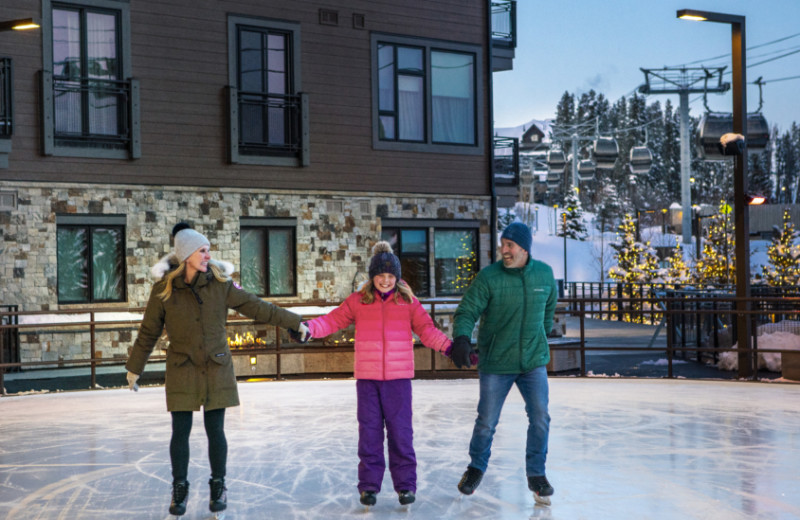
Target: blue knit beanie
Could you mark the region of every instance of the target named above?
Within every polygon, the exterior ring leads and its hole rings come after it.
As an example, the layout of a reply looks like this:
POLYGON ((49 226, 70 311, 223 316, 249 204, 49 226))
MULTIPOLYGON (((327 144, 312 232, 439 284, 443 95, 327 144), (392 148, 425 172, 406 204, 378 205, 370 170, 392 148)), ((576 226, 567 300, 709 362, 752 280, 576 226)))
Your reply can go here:
POLYGON ((399 280, 401 277, 401 265, 398 257, 393 254, 391 246, 387 241, 379 241, 373 248, 373 256, 370 263, 369 270, 369 276, 371 280, 376 276, 385 273, 389 273, 393 275, 399 280))
POLYGON ((514 242, 529 253, 531 253, 532 235, 530 228, 522 222, 513 222, 506 227, 501 235, 501 239, 507 239, 514 242))

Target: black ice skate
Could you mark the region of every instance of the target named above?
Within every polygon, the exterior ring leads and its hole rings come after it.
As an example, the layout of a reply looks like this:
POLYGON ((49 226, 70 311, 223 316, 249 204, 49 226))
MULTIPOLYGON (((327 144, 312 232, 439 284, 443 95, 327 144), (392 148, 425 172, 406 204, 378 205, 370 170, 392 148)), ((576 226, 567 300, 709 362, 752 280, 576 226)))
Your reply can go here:
POLYGON ((412 504, 415 500, 415 493, 412 491, 402 490, 398 492, 398 497, 400 505, 408 505, 412 504))
POLYGON ((172 500, 169 509, 169 513, 175 516, 180 516, 185 515, 188 496, 189 484, 187 481, 181 481, 177 482, 173 482, 172 495, 172 500))
POLYGON ((209 508, 211 512, 217 512, 224 511, 227 507, 227 494, 224 479, 215 479, 213 478, 209 480, 210 491, 209 508))
POLYGON ((484 473, 480 470, 471 466, 468 466, 459 483, 458 488, 460 492, 466 495, 471 495, 479 485, 482 479, 484 473))
POLYGON ((551 503, 550 496, 554 494, 554 489, 547 480, 546 476, 542 475, 543 476, 531 476, 527 477, 529 489, 533 492, 535 501, 540 504, 545 505, 550 505, 551 503))
POLYGON ((360 502, 367 507, 375 505, 377 500, 377 493, 374 491, 362 491, 360 495, 360 502))

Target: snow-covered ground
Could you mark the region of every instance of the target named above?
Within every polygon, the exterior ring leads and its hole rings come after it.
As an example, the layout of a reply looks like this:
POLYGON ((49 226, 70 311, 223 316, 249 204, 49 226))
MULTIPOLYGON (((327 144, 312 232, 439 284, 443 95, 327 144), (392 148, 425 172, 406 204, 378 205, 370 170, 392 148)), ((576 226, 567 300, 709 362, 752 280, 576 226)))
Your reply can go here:
MULTIPOLYGON (((460 519, 678 519, 727 520, 800 518, 800 444, 800 385, 663 380, 551 379, 551 430, 547 473, 556 491, 551 508, 536 506, 526 486, 524 471, 524 441, 527 423, 523 403, 515 389, 510 393, 497 431, 489 470, 476 494, 463 498, 455 487, 468 461, 467 451, 478 397, 478 380, 414 381, 414 425, 419 478, 418 501, 407 511, 399 505, 387 473, 377 504, 367 514, 357 499, 357 433, 354 380, 240 383, 242 405, 227 412, 229 510, 226 519, 460 519)), ((147 387, 134 394, 126 389, 0 398, 0 518, 33 520, 166 519, 171 480, 168 456, 170 421, 165 409, 163 387, 147 387)), ((197 413, 191 439, 190 494, 186 520, 208 519, 208 467, 202 417, 197 413)))

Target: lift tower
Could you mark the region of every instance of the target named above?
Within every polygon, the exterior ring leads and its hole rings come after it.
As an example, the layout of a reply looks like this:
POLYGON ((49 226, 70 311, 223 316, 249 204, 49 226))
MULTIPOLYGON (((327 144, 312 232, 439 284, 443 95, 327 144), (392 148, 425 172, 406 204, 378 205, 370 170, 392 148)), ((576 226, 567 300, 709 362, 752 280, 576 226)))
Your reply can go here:
POLYGON ((708 68, 701 67, 691 68, 684 67, 678 68, 665 67, 661 69, 640 69, 645 75, 645 83, 638 88, 639 92, 643 94, 678 94, 680 101, 679 109, 680 121, 681 179, 682 237, 685 244, 691 243, 692 231, 692 207, 690 183, 691 171, 690 127, 689 112, 689 94, 712 93, 723 93, 730 89, 730 84, 722 81, 723 72, 726 67, 708 68))

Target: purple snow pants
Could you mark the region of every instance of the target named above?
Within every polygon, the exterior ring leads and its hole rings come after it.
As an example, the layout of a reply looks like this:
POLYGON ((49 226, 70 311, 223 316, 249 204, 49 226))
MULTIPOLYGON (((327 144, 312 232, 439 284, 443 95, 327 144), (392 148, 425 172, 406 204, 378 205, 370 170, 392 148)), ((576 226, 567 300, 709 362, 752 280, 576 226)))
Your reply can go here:
POLYGON ((368 380, 360 380, 356 381, 357 397, 357 415, 359 426, 358 456, 360 461, 358 468, 358 491, 380 491, 386 464, 384 456, 384 423, 386 428, 388 443, 389 467, 395 491, 412 491, 416 493, 416 460, 413 444, 412 409, 412 391, 410 378, 386 381, 368 380))

